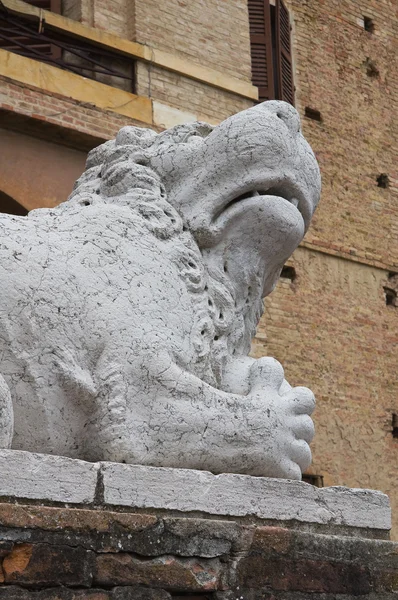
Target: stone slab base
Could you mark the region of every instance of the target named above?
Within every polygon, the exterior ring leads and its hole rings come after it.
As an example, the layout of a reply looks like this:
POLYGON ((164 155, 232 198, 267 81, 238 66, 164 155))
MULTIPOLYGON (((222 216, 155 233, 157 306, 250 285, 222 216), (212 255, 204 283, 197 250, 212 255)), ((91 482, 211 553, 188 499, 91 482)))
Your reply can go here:
POLYGON ((77 461, 9 451, 8 462, 0 458, 0 540, 0 600, 172 600, 304 600, 395 600, 398 593, 398 545, 388 540, 389 509, 386 497, 378 493, 340 489, 318 490, 307 484, 230 475, 216 477, 208 473, 118 465, 90 465, 77 461), (320 510, 323 499, 325 513, 305 521, 310 501, 320 510), (16 460, 19 466, 14 478, 14 498, 9 493, 12 483, 8 469, 16 460), (60 493, 75 498, 73 505, 60 501, 60 493), (52 479, 54 498, 43 486, 52 479), (33 486, 35 476, 41 481, 43 501, 40 497, 40 486, 33 486), (102 473, 96 483, 92 473, 102 473), (76 489, 80 481, 83 494, 76 489))

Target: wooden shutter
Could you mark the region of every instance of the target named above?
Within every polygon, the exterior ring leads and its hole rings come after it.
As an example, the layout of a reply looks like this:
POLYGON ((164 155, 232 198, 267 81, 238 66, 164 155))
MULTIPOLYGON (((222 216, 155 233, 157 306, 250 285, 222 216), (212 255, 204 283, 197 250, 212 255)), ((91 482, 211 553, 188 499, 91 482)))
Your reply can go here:
POLYGON ((277 97, 282 100, 294 105, 295 95, 291 46, 290 23, 289 13, 283 1, 284 0, 276 0, 276 61, 278 73, 278 84, 277 97))
POLYGON ((270 16, 270 7, 269 0, 248 0, 251 50, 252 72, 252 83, 259 88, 259 100, 263 101, 275 98, 272 53, 272 40, 270 16))

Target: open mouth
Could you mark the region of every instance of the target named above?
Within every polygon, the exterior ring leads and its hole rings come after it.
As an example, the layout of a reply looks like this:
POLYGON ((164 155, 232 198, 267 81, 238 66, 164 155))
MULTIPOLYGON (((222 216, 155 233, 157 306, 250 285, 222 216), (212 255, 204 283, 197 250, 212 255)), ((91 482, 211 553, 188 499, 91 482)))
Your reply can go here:
POLYGON ((248 198, 259 196, 276 196, 288 201, 292 204, 297 208, 299 208, 299 199, 289 194, 284 190, 274 187, 275 188, 263 189, 257 189, 246 192, 236 197, 232 200, 225 206, 223 210, 225 210, 231 206, 240 202, 248 198))
POLYGON ((221 216, 229 213, 239 204, 247 200, 258 197, 265 197, 270 196, 277 197, 288 202, 298 210, 302 217, 305 223, 309 222, 310 214, 304 195, 297 185, 289 182, 285 182, 280 185, 274 185, 269 187, 263 186, 254 186, 250 189, 245 191, 242 193, 227 200, 220 209, 214 220, 221 216))

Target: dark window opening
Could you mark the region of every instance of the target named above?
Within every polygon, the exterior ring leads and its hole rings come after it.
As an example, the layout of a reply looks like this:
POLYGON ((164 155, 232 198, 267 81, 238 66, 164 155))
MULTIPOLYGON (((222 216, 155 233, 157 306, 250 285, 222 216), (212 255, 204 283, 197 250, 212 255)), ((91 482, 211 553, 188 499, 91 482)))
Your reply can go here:
POLYGON ((398 414, 394 414, 396 413, 392 414, 392 434, 393 438, 398 438, 398 414))
MULTIPOLYGON (((130 92, 134 92, 134 61, 123 56, 114 51, 98 46, 88 40, 71 36, 54 30, 46 24, 45 20, 35 15, 22 15, 7 8, 0 1, 0 48, 71 72, 130 92)), ((60 0, 34 0, 29 3, 40 8, 50 9, 54 12, 60 12, 60 0)))
POLYGON ((305 117, 314 120, 318 122, 322 122, 322 117, 320 111, 317 110, 309 107, 305 107, 305 117))
POLYGON ((27 3, 31 5, 44 10, 48 10, 55 13, 60 14, 61 14, 61 0, 25 0, 27 3))
POLYGON ((7 194, 1 191, 0 192, 0 213, 5 213, 20 216, 24 216, 28 214, 28 211, 20 204, 7 194))
POLYGON ((379 70, 377 67, 375 62, 368 57, 367 57, 363 64, 364 64, 366 70, 366 74, 371 78, 378 78, 380 74, 379 70))
POLYGON ((324 487, 324 478, 322 475, 312 474, 308 474, 304 473, 302 476, 302 481, 310 484, 315 486, 316 487, 324 487))
POLYGON ((294 267, 290 266, 284 266, 282 269, 280 277, 286 279, 290 280, 292 283, 296 278, 296 271, 294 267))
POLYGON ((397 292, 394 290, 390 288, 386 287, 383 287, 384 291, 386 304, 388 306, 397 306, 397 292))
POLYGON ((363 17, 364 23, 364 28, 367 32, 372 33, 374 33, 375 29, 375 25, 373 20, 370 18, 365 16, 363 17))
POLYGON ((248 0, 252 69, 252 83, 259 89, 259 101, 278 99, 294 104, 295 89, 293 79, 293 69, 291 47, 290 22, 289 13, 283 0, 275 0, 275 6, 271 5, 269 0, 248 0))
MULTIPOLYGON (((47 40, 31 37, 29 29, 19 27, 17 23, 9 20, 11 13, 8 9, 1 4, 0 19, 0 48, 26 56, 33 54, 32 58, 36 58, 37 54, 53 58, 59 58, 61 51, 47 40)), ((61 12, 61 0, 27 0, 27 3, 38 8, 60 14, 61 12)), ((37 24, 36 28, 38 33, 42 30, 44 22, 36 18, 37 24)), ((27 17, 25 24, 31 25, 35 17, 27 17)))
POLYGON ((378 187, 384 188, 385 189, 389 187, 389 178, 387 174, 385 173, 381 173, 376 179, 378 187))

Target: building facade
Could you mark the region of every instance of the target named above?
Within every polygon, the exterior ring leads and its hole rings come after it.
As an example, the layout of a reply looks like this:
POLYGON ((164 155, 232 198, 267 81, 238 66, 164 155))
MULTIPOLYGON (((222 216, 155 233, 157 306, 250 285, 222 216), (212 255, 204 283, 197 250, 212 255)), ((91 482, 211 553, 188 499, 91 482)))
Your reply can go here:
POLYGON ((281 98, 294 103, 302 118, 304 133, 317 155, 323 178, 322 200, 305 239, 286 266, 275 292, 265 301, 265 311, 253 344, 253 356, 273 355, 284 364, 287 379, 294 385, 309 385, 316 394, 314 461, 307 478, 316 484, 380 489, 391 496, 395 534, 398 538, 398 349, 398 170, 398 125, 396 117, 398 100, 398 12, 395 0, 268 0, 111 0, 63 0, 62 4, 47 0, 3 0, 0 9, 0 210, 22 214, 38 206, 53 206, 65 199, 83 169, 87 150, 114 136, 120 127, 130 124, 161 129, 186 121, 203 120, 216 123, 264 98, 281 98))

